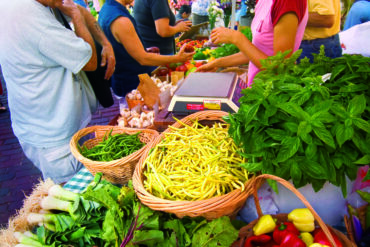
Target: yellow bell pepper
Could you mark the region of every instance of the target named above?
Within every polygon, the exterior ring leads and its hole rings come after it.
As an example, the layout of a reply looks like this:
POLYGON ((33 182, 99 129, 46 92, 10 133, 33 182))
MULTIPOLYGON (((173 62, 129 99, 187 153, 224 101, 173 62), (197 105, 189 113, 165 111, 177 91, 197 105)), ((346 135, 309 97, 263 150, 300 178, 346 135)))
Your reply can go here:
POLYGON ((314 230, 315 228, 314 221, 314 217, 310 211, 306 208, 298 208, 300 209, 295 209, 288 214, 288 220, 293 222, 293 223, 298 230, 302 232, 310 232, 314 230))
POLYGON ((314 239, 312 235, 313 234, 311 234, 308 232, 302 232, 300 235, 300 237, 302 240, 306 245, 307 246, 309 246, 313 244, 314 239))
POLYGON ((330 246, 320 244, 318 243, 314 243, 308 246, 311 247, 328 247, 330 246))
POLYGON ((256 225, 253 228, 254 235, 256 235, 256 236, 272 232, 275 229, 276 225, 275 220, 273 219, 271 215, 263 215, 258 221, 256 225))

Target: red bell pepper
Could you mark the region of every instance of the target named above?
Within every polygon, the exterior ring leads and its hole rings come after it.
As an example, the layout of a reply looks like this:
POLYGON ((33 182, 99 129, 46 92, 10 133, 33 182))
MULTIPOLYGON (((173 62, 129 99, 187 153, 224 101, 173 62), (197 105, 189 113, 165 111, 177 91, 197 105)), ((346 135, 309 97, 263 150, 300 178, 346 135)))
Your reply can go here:
POLYGON ((306 247, 306 245, 303 241, 303 240, 298 237, 299 236, 291 232, 288 232, 285 236, 283 240, 282 241, 279 246, 282 247, 306 247))
POLYGON ((292 222, 284 222, 282 223, 277 225, 273 233, 273 240, 278 244, 280 244, 288 233, 290 232, 293 233, 298 236, 300 233, 297 228, 296 228, 292 222))
MULTIPOLYGON (((330 242, 326 236, 323 230, 321 228, 316 230, 315 229, 314 236, 314 243, 319 243, 323 245, 332 246, 330 243, 330 242)), ((338 247, 342 247, 342 243, 341 242, 335 233, 330 229, 330 231, 332 235, 337 246, 338 247)))
POLYGON ((247 239, 243 247, 265 246, 263 245, 266 244, 271 241, 271 236, 264 234, 257 236, 252 236, 248 238, 247 239))

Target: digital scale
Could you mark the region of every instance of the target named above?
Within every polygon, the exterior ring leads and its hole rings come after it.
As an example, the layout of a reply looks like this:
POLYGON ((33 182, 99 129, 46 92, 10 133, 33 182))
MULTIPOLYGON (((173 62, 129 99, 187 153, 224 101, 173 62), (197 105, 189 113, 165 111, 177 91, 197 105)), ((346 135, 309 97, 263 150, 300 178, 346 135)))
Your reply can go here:
POLYGON ((237 112, 239 108, 238 97, 236 97, 236 87, 239 81, 238 75, 234 72, 220 73, 222 72, 192 72, 182 82, 172 98, 167 110, 177 114, 189 114, 203 110, 220 110, 232 113, 237 112))

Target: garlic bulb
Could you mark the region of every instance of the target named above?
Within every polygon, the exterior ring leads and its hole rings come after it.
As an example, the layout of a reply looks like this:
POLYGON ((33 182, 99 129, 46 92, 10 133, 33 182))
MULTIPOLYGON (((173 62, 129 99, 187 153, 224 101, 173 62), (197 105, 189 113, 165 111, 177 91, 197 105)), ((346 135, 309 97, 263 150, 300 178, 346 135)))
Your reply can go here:
POLYGON ((142 127, 145 128, 151 125, 151 122, 147 119, 142 122, 142 127))

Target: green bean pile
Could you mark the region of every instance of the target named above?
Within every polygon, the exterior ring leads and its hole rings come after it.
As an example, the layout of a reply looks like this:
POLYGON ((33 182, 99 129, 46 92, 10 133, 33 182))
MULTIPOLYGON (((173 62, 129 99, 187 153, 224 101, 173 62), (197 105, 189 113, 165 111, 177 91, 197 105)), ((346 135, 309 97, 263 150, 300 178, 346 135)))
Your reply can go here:
POLYGON ((144 169, 143 175, 147 178, 144 181, 144 186, 148 192, 160 198, 172 200, 176 200, 193 201, 207 199, 217 196, 223 195, 236 189, 244 190, 244 184, 248 179, 248 172, 239 165, 245 163, 245 159, 238 154, 238 149, 232 138, 228 134, 228 125, 217 123, 211 127, 203 126, 196 120, 193 126, 186 125, 182 128, 169 127, 174 131, 165 134, 165 138, 153 148, 143 165, 144 169))
POLYGON ((146 144, 140 141, 139 136, 140 132, 131 135, 123 133, 124 134, 119 134, 111 135, 112 129, 109 134, 106 133, 104 137, 103 136, 103 141, 98 144, 90 149, 85 146, 81 147, 79 146, 81 154, 85 157, 92 160, 97 161, 101 161, 106 162, 119 159, 127 156, 142 148, 146 144))

